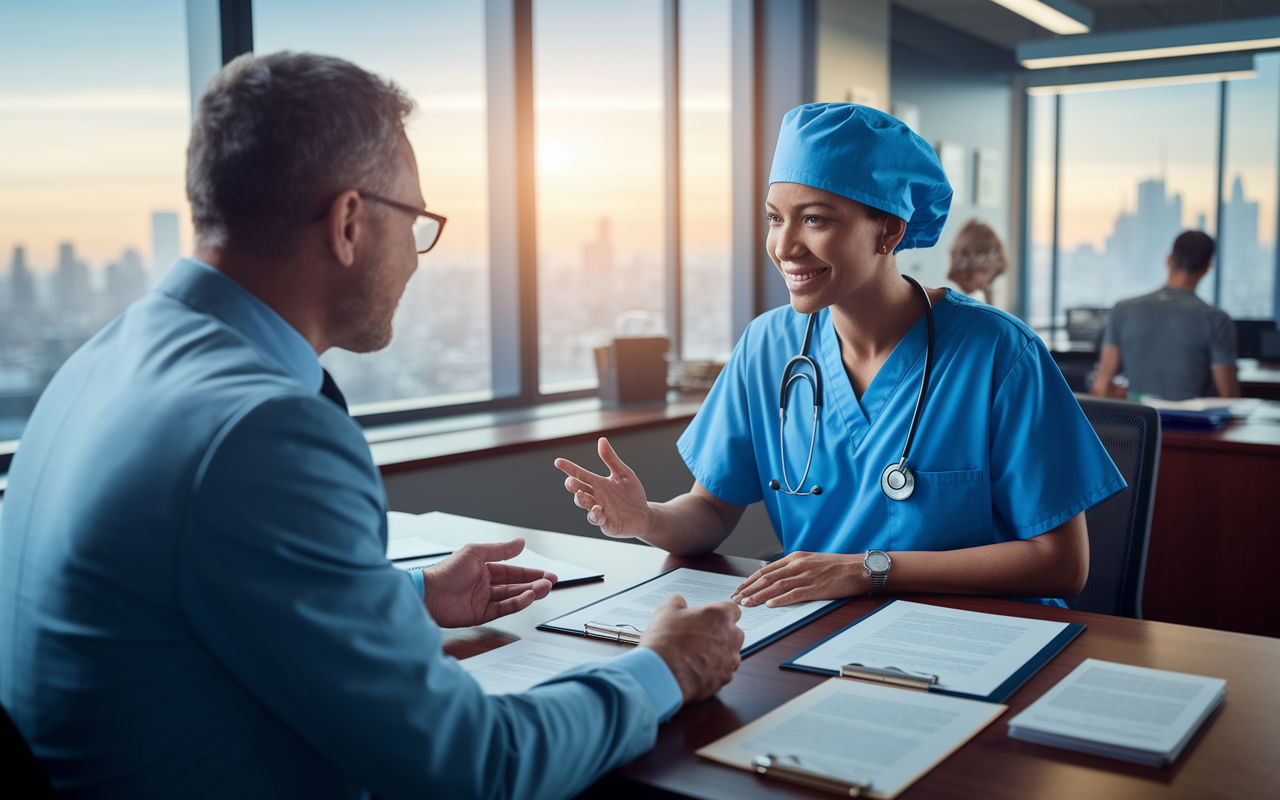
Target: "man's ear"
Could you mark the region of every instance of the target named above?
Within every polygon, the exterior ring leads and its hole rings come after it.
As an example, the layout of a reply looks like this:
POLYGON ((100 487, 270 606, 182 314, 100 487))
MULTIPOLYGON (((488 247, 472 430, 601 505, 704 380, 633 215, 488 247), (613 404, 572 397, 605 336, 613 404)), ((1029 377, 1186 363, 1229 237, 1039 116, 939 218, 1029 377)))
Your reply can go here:
POLYGON ((354 265, 356 244, 363 234, 368 223, 367 207, 356 190, 349 190, 340 194, 332 203, 326 218, 329 246, 335 257, 345 268, 354 265))

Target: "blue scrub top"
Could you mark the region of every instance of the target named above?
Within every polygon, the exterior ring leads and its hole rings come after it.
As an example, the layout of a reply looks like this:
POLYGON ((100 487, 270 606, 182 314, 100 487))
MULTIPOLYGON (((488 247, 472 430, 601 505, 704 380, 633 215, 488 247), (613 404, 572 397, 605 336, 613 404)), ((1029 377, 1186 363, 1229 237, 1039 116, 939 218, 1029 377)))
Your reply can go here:
MULTIPOLYGON (((860 553, 869 549, 945 551, 1033 537, 1058 526, 1127 486, 1042 343, 1030 329, 1007 313, 949 291, 934 307, 935 347, 931 385, 908 463, 917 481, 913 495, 905 501, 892 501, 880 490, 880 473, 900 459, 917 401, 925 361, 927 329, 923 314, 893 351, 859 400, 848 378, 829 311, 820 311, 810 351, 823 376, 824 401, 806 490, 816 483, 823 489, 820 496, 791 496, 768 488, 770 479, 782 482, 778 414, 780 380, 788 360, 800 351, 808 318, 783 305, 750 323, 697 415, 678 442, 678 449, 696 479, 714 496, 739 506, 763 500, 785 551, 860 553)), ((806 381, 792 384, 786 414, 787 476, 796 487, 810 445, 813 405, 806 381)))

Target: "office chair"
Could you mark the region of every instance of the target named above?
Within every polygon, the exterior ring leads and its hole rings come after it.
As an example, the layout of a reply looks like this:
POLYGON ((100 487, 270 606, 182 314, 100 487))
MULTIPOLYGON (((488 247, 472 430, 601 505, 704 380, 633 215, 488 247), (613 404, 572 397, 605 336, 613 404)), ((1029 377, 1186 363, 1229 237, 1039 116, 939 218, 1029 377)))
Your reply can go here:
POLYGON ((1090 572, 1085 588, 1077 597, 1065 601, 1071 609, 1141 619, 1141 596, 1154 499, 1161 439, 1161 425, 1157 409, 1144 405, 1077 394, 1077 399, 1110 456, 1128 484, 1126 489, 1086 511, 1090 550, 1090 572))
POLYGON ((38 762, 30 750, 22 735, 2 705, 0 705, 0 759, 6 766, 0 774, 0 796, 14 800, 56 800, 57 796, 38 762))

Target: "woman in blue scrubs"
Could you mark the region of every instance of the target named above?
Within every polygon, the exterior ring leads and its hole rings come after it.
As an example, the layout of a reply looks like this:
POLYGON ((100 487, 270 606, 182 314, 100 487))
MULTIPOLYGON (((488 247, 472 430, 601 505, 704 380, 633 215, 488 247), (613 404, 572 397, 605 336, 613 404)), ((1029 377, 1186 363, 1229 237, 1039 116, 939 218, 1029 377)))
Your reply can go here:
MULTIPOLYGON (((1004 595, 1057 605, 1082 590, 1089 571, 1085 510, 1126 486, 1039 338, 1013 316, 948 290, 924 289, 897 271, 896 252, 936 244, 950 207, 951 189, 932 148, 895 118, 858 104, 809 104, 789 112, 783 120, 766 202, 767 252, 789 287, 790 304, 763 314, 749 325, 697 415, 677 444, 696 481, 690 492, 665 503, 648 503, 641 482, 602 438, 598 449, 611 474, 599 476, 563 459, 556 460, 577 503, 606 535, 638 538, 682 556, 712 551, 730 534, 748 505, 763 500, 787 555, 747 578, 734 598, 743 605, 779 605, 879 591, 1004 595), (812 333, 806 352, 821 376, 823 402, 815 415, 813 376, 781 385, 790 360, 802 351, 812 314, 812 333), (917 409, 927 364, 929 381, 904 470, 898 470, 917 409), (780 432, 779 403, 784 392, 787 408, 780 432), (930 314, 934 345, 928 358, 930 314)), ((811 376, 808 364, 791 369, 811 376)))

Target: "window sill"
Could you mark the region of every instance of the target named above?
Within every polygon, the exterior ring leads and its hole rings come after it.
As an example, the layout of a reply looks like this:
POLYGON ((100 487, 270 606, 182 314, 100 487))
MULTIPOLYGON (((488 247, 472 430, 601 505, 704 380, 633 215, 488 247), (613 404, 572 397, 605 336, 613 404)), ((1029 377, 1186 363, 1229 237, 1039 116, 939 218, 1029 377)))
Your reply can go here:
POLYGON ((421 469, 534 449, 548 445, 591 440, 604 435, 638 431, 670 423, 691 420, 705 396, 705 392, 669 393, 667 403, 619 408, 604 408, 597 398, 546 404, 531 408, 409 423, 369 427, 365 431, 375 463, 384 475, 421 469))

